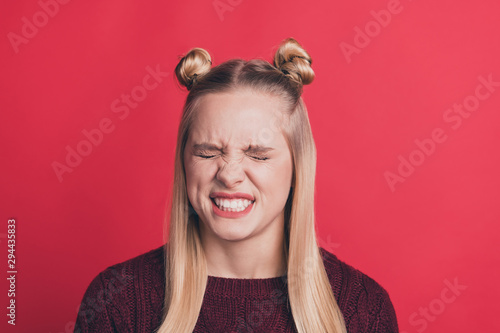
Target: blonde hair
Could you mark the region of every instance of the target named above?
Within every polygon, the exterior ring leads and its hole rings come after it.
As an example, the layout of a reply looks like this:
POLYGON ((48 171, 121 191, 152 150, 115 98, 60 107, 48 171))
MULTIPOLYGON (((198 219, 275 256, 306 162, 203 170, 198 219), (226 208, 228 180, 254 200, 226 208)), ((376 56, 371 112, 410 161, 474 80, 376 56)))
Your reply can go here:
POLYGON ((316 151, 306 107, 301 98, 303 84, 310 84, 315 76, 311 66, 312 61, 310 56, 294 38, 288 38, 281 43, 275 54, 273 65, 263 59, 231 59, 213 68, 210 54, 202 48, 193 48, 181 59, 175 70, 178 81, 189 90, 179 127, 175 158, 175 167, 170 212, 169 238, 165 248, 166 282, 165 303, 162 323, 157 332, 176 332, 186 333, 194 330, 202 304, 208 277, 205 254, 200 241, 199 219, 188 200, 185 178, 183 155, 192 121, 196 115, 200 98, 206 94, 232 91, 242 88, 251 88, 256 91, 281 98, 285 109, 280 129, 286 139, 292 155, 294 170, 291 191, 285 207, 285 249, 287 264, 287 284, 290 306, 295 325, 300 333, 313 332, 346 333, 344 319, 335 299, 319 250, 315 229, 314 202, 316 162, 316 151))

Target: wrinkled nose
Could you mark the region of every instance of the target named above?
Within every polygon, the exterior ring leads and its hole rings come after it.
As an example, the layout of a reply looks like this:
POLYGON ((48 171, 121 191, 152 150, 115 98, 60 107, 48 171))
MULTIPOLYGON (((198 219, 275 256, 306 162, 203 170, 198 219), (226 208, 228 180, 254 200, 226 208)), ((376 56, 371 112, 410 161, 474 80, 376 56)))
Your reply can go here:
POLYGON ((234 187, 241 183, 245 178, 245 174, 243 168, 241 164, 241 159, 236 159, 221 159, 222 161, 219 167, 216 178, 221 182, 228 188, 234 187))

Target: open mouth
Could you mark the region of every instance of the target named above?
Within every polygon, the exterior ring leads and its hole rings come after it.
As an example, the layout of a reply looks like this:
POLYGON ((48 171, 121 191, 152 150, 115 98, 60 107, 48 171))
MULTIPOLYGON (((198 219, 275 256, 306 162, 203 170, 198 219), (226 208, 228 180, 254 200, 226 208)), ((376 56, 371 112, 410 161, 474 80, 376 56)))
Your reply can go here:
POLYGON ((227 212, 241 212, 245 210, 256 201, 254 199, 253 201, 246 199, 229 199, 221 198, 215 197, 217 198, 211 198, 212 202, 216 205, 219 210, 227 212))

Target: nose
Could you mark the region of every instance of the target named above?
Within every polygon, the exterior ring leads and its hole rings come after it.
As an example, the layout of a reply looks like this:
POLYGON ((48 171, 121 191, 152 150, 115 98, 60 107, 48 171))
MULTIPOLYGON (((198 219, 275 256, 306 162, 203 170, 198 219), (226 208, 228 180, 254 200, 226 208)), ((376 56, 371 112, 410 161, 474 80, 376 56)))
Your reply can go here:
POLYGON ((227 188, 231 188, 236 186, 242 182, 245 178, 245 174, 240 160, 234 158, 232 159, 221 159, 222 161, 216 176, 216 179, 223 183, 227 188))

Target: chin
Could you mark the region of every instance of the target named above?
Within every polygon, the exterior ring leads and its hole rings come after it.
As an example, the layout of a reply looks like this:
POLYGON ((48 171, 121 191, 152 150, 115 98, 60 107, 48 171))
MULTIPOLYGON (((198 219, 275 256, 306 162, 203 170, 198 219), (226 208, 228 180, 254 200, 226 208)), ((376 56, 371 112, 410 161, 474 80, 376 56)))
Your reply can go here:
POLYGON ((252 236, 252 232, 246 228, 244 228, 241 226, 232 226, 222 229, 212 230, 212 231, 214 238, 226 241, 236 242, 245 240, 251 237, 252 236))

